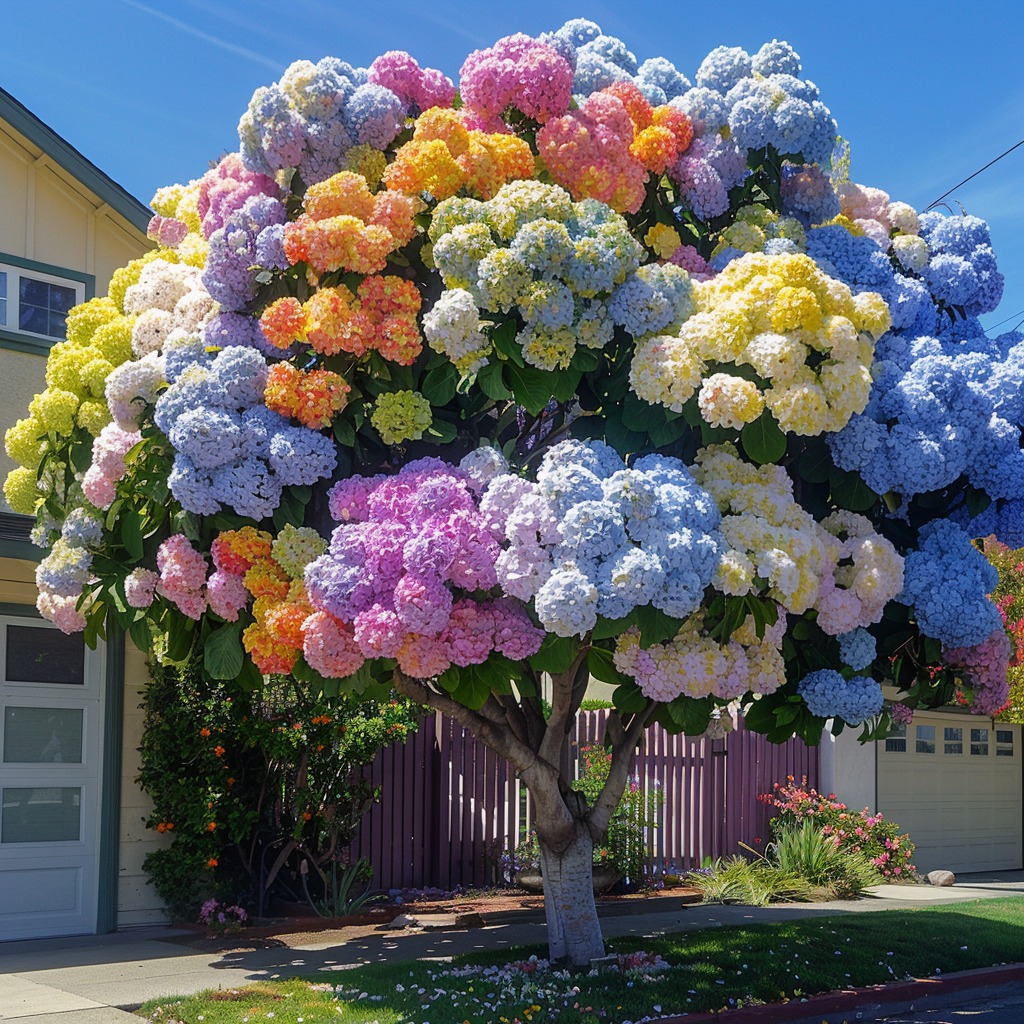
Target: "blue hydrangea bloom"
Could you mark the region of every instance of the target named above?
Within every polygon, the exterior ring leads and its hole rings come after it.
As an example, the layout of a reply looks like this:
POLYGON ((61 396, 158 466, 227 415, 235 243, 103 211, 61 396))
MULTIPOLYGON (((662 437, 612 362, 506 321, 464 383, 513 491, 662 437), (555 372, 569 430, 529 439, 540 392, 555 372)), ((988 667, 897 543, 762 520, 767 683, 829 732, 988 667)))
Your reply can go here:
POLYGON ((882 689, 878 682, 868 677, 856 676, 848 680, 834 670, 825 669, 812 672, 805 676, 798 685, 798 692, 803 698, 812 713, 821 717, 841 719, 851 725, 858 725, 880 713, 884 703, 882 689))
POLYGON ((876 642, 874 636, 864 628, 857 628, 849 632, 841 634, 837 637, 840 649, 840 656, 844 664, 857 671, 867 669, 872 663, 876 656, 876 642))

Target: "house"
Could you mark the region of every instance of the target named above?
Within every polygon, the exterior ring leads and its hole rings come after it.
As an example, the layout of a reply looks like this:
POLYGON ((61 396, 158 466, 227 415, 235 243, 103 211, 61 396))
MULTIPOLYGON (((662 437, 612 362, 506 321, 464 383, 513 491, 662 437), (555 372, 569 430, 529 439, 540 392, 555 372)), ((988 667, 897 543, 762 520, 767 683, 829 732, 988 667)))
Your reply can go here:
POLYGON ((1024 837, 1022 727, 971 714, 965 709, 947 709, 916 714, 911 724, 896 727, 887 739, 878 743, 859 745, 856 728, 847 730, 838 737, 823 736, 819 757, 819 790, 834 793, 855 811, 867 806, 899 824, 919 847, 914 862, 920 873, 942 868, 957 872, 983 872, 1024 868, 1024 837))
MULTIPOLYGON (((66 637, 40 618, 35 609, 34 569, 42 553, 27 540, 31 521, 2 507, 0 516, 0 939, 111 931, 117 927, 162 919, 161 909, 141 870, 142 858, 158 839, 143 827, 147 800, 134 783, 141 724, 138 692, 147 675, 142 655, 116 636, 93 652, 84 647, 81 635, 66 637)), ((0 431, 12 425, 43 386, 47 351, 64 335, 64 316, 70 307, 105 291, 112 272, 150 247, 145 231, 151 212, 6 92, 0 90, 0 385, 0 431)), ((0 472, 5 476, 14 464, 0 451, 0 472)))

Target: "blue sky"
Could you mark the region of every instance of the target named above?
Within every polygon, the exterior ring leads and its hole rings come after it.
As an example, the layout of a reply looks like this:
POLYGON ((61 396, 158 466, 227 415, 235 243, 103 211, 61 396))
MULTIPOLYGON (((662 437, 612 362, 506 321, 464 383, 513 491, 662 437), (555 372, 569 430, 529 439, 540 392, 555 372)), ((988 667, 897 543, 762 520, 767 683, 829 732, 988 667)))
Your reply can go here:
MULTIPOLYGON (((921 208, 1024 137, 1024 87, 1019 50, 1024 12, 1016 3, 976 1, 969 10, 961 2, 818 2, 693 4, 668 1, 593 2, 581 0, 528 0, 498 5, 488 3, 322 0, 217 2, 206 0, 35 0, 9 21, 0 84, 119 183, 146 203, 160 185, 196 178, 223 153, 238 147, 234 128, 254 89, 277 78, 291 60, 332 55, 363 66, 386 49, 403 49, 456 79, 465 54, 511 32, 552 30, 571 17, 586 16, 625 41, 639 59, 662 54, 691 78, 704 55, 717 44, 740 45, 752 51, 771 37, 788 40, 802 56, 805 77, 815 81, 853 149, 852 177, 921 208)), ((1005 331, 1024 318, 1024 145, 946 200, 988 220, 1007 286, 1001 307, 984 322, 1005 331)))

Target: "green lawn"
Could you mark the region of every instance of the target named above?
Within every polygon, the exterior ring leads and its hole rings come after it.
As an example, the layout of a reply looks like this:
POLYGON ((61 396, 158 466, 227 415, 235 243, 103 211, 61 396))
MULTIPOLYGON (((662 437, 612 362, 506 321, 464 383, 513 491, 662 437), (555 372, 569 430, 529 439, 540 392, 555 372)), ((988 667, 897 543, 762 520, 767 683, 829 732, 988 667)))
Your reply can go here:
POLYGON ((1003 898, 908 910, 848 914, 753 926, 706 929, 647 940, 621 939, 609 941, 609 951, 623 954, 641 949, 661 956, 670 966, 650 973, 608 971, 590 975, 501 969, 509 960, 543 954, 539 948, 468 956, 446 963, 392 963, 318 975, 315 980, 265 983, 237 990, 147 1003, 136 1012, 164 1024, 315 1024, 328 1021, 338 1024, 460 1024, 464 1021, 531 1024, 557 1020, 561 1024, 612 1024, 655 1015, 718 1009, 749 1003, 777 1001, 841 988, 1024 961, 1024 898, 1003 898))

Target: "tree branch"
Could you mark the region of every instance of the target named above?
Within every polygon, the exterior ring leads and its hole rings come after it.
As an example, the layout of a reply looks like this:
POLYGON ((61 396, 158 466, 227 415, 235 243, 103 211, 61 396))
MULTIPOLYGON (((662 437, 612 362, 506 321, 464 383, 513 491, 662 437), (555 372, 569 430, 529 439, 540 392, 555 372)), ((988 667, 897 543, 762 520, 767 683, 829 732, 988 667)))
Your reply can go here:
POLYGON ((522 773, 534 767, 538 761, 537 754, 513 735, 504 718, 504 712, 491 695, 483 707, 489 711, 486 715, 462 705, 446 694, 440 693, 421 680, 413 678, 396 668, 393 677, 396 690, 413 700, 440 712, 457 721, 522 773), (500 717, 495 717, 495 709, 500 717))
POLYGON ((552 674, 552 709, 538 752, 539 757, 557 769, 560 769, 560 752, 574 721, 589 680, 589 671, 587 667, 587 656, 589 649, 589 637, 582 642, 573 663, 565 672, 552 674))
POLYGON ((618 714, 613 712, 609 717, 608 730, 612 743, 612 761, 606 782, 588 815, 588 824, 595 839, 603 835, 620 801, 628 780, 633 754, 657 705, 652 701, 646 709, 633 716, 628 726, 624 726, 618 714))
POLYGON ((533 745, 530 741, 529 728, 527 720, 523 710, 512 694, 507 695, 496 695, 496 699, 504 710, 509 727, 516 738, 525 745, 533 749, 533 745))

